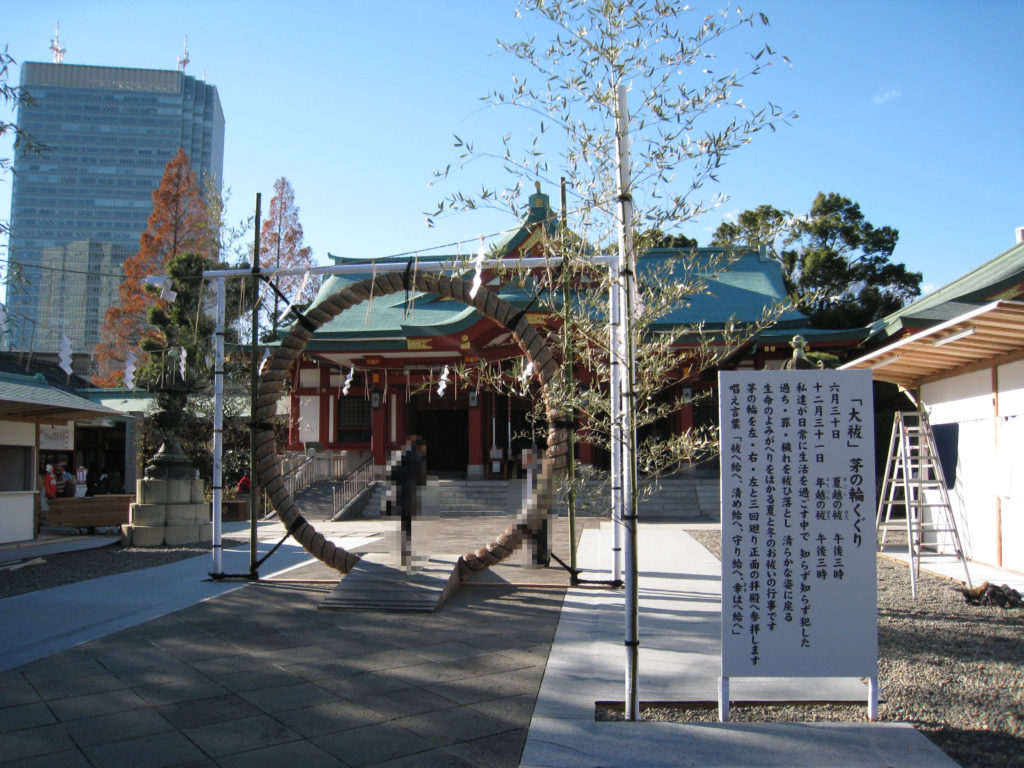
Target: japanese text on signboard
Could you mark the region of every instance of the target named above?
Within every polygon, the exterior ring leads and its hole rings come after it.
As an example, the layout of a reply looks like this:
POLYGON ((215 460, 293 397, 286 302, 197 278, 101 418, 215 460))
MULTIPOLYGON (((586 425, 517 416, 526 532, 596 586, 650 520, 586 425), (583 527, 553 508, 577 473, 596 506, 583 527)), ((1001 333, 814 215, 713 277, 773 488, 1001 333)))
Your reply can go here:
MULTIPOLYGON (((875 616, 873 422, 870 376, 858 372, 796 371, 788 372, 723 372, 720 376, 723 560, 723 675, 776 674, 873 674, 875 653, 875 616), (856 672, 829 666, 852 643, 861 643, 865 652, 853 651, 856 672)), ((838 666, 848 667, 849 655, 838 666)))

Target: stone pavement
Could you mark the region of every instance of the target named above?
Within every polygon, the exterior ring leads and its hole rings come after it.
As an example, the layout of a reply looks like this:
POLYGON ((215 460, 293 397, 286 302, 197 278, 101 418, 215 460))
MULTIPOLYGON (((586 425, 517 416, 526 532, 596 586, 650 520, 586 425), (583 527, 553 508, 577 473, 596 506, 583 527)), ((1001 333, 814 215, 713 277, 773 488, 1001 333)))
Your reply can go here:
MULTIPOLYGON (((558 572, 536 580, 538 572, 512 563, 506 576, 491 574, 479 587, 465 586, 435 614, 321 611, 316 608, 338 580, 336 573, 317 563, 295 567, 258 585, 212 584, 197 578, 209 568, 209 558, 196 558, 177 565, 124 574, 135 582, 110 578, 74 585, 80 591, 58 597, 39 592, 0 601, 0 628, 21 626, 21 631, 0 633, 0 659, 40 642, 54 652, 0 674, 0 766, 134 766, 278 766, 292 762, 306 766, 517 766, 564 594, 558 572), (202 599, 188 607, 164 605, 157 619, 131 605, 119 616, 90 617, 105 605, 134 604, 149 584, 157 585, 149 597, 160 602, 202 599), (74 613, 76 632, 61 631, 60 621, 74 613), (537 581, 537 586, 512 588, 507 581, 537 581), (104 634, 76 645, 91 630, 104 634), (40 613, 34 624, 26 616, 40 613)), ((413 544, 454 546, 456 552, 480 545, 503 528, 504 520, 476 520, 461 527, 458 520, 416 522, 413 544)), ((394 526, 389 520, 332 524, 331 532, 357 544, 394 526)), ((290 567, 305 559, 286 546, 274 556, 290 567)), ((261 540, 276 541, 280 526, 261 526, 261 540)), ((380 538, 365 550, 387 546, 380 538)))
MULTIPOLYGON (((286 545, 263 569, 266 583, 195 586, 191 578, 136 571, 131 582, 97 580, 74 586, 92 593, 82 604, 37 593, 0 601, 0 659, 45 640, 48 654, 0 673, 0 766, 282 766, 515 766, 519 764, 544 766, 777 765, 955 765, 909 726, 864 724, 747 724, 595 723, 594 701, 622 699, 622 593, 565 587, 564 570, 528 568, 522 557, 465 585, 435 614, 316 610, 338 575, 286 545), (156 618, 132 606, 153 583, 164 604, 156 618), (104 605, 126 605, 126 615, 89 620, 104 605), (73 614, 90 639, 61 630, 60 622, 73 614), (190 599, 211 586, 225 588, 183 608, 170 601, 190 599), (34 608, 52 619, 25 626, 19 620, 34 608)), ((709 639, 717 620, 717 562, 707 562, 679 525, 641 526, 642 593, 642 699, 706 698, 708 682, 717 676, 716 644, 709 639)), ((455 553, 482 544, 502 529, 502 520, 477 518, 416 521, 413 548, 455 553)), ((357 551, 386 550, 397 521, 363 520, 317 526, 330 536, 358 543, 357 551)), ((581 547, 592 566, 606 548, 591 520, 581 547)), ((263 547, 279 538, 280 525, 261 526, 263 547)), ((554 550, 564 554, 568 544, 562 518, 554 550)), ((191 567, 209 570, 208 557, 191 567)))

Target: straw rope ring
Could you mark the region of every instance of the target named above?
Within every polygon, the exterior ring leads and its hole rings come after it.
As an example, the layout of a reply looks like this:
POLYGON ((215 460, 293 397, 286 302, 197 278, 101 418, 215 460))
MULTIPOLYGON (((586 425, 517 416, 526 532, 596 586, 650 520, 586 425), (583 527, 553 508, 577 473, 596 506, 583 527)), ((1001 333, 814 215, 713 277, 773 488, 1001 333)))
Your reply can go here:
MULTIPOLYGON (((344 573, 352 568, 360 557, 328 540, 303 517, 285 485, 275 447, 275 430, 269 427, 293 365, 317 329, 344 311, 371 298, 407 290, 402 274, 386 273, 351 284, 334 293, 308 311, 306 324, 295 323, 274 353, 259 384, 256 406, 256 422, 260 425, 256 434, 256 479, 282 523, 307 552, 328 565, 344 573)), ((485 288, 479 288, 474 298, 469 296, 470 282, 436 273, 418 273, 411 282, 416 290, 452 299, 474 308, 510 332, 534 368, 541 383, 548 420, 547 450, 541 465, 537 495, 524 501, 517 524, 509 527, 487 544, 460 557, 459 570, 461 575, 485 569, 509 557, 520 545, 524 536, 539 531, 551 507, 553 499, 554 475, 566 467, 568 450, 568 429, 559 413, 554 410, 549 395, 549 384, 560 372, 560 368, 534 327, 510 305, 485 288)))

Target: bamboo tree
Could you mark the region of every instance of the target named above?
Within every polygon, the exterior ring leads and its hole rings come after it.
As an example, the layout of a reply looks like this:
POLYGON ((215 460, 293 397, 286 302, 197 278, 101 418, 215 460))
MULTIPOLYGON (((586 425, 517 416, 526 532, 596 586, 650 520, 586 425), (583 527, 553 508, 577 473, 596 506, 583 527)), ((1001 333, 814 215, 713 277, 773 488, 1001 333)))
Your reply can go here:
MULTIPOLYGON (((618 212, 615 119, 616 89, 630 88, 629 138, 634 170, 630 192, 635 230, 651 233, 639 241, 682 244, 678 231, 725 198, 705 191, 727 159, 763 130, 774 130, 794 116, 773 103, 748 108, 741 95, 745 83, 785 59, 759 38, 769 25, 766 15, 730 9, 706 14, 669 2, 525 0, 518 11, 531 19, 532 36, 500 44, 519 64, 511 91, 494 90, 485 97, 493 108, 511 110, 532 120, 525 134, 506 133, 493 148, 456 136, 457 159, 436 175, 436 184, 451 184, 467 167, 494 162, 511 182, 505 188, 484 186, 479 192, 450 191, 427 219, 489 207, 503 209, 519 219, 522 187, 565 177, 569 201, 564 224, 541 222, 546 235, 532 255, 558 256, 566 265, 541 276, 528 275, 511 263, 495 268, 496 275, 535 296, 535 309, 559 318, 566 339, 552 333, 553 352, 563 361, 572 356, 579 383, 556 391, 561 412, 574 415, 587 442, 606 450, 611 449, 607 384, 611 352, 607 331, 609 274, 594 261, 617 240, 618 212), (728 36, 751 44, 745 69, 715 59, 715 50, 728 36)), ((714 366, 778 316, 785 307, 766 307, 761 316, 715 328, 699 323, 671 334, 651 334, 650 327, 708 287, 739 255, 723 248, 714 258, 680 246, 670 264, 646 270, 638 289, 633 342, 636 352, 636 431, 641 431, 693 401, 683 398, 681 383, 714 366), (693 340, 682 358, 678 339, 684 335, 693 340)), ((654 478, 713 454, 717 441, 712 430, 692 430, 682 434, 643 441, 638 447, 638 469, 654 478)), ((514 364, 500 375, 490 366, 471 372, 501 392, 509 392, 522 368, 514 364)), ((593 475, 581 466, 574 487, 578 488, 593 475)))
MULTIPOLYGON (((624 279, 638 286, 625 294, 622 309, 630 329, 623 342, 633 384, 627 392, 633 406, 622 440, 634 442, 639 431, 688 404, 680 385, 716 364, 777 317, 784 307, 766 306, 761 316, 710 328, 701 323, 669 333, 651 333, 652 325, 703 292, 738 256, 725 248, 713 258, 684 246, 659 267, 646 266, 639 280, 628 236, 626 266, 612 274, 594 260, 619 238, 620 227, 678 235, 678 230, 725 199, 704 191, 729 156, 764 130, 773 130, 792 116, 773 103, 748 108, 741 95, 745 82, 785 59, 756 37, 769 26, 766 15, 731 9, 704 14, 673 2, 626 0, 525 0, 518 9, 543 29, 521 40, 501 44, 523 69, 514 74, 512 90, 488 93, 489 105, 533 118, 525 133, 509 132, 492 148, 456 136, 457 160, 435 175, 442 185, 469 165, 494 161, 511 183, 505 188, 484 186, 479 192, 452 191, 439 204, 427 219, 489 207, 503 208, 518 218, 523 186, 548 183, 563 175, 573 200, 562 232, 544 237, 532 254, 559 257, 562 268, 530 274, 511 263, 496 267, 497 276, 533 295, 534 306, 559 319, 561 336, 549 335, 552 352, 579 373, 579 385, 553 387, 546 397, 556 399, 555 411, 574 416, 591 444, 610 449, 611 431, 607 382, 616 355, 607 333, 609 282, 624 279), (718 63, 714 51, 725 37, 741 37, 752 44, 744 69, 718 63), (633 178, 620 187, 618 141, 627 140, 633 156, 633 178), (627 134, 616 134, 618 93, 629 88, 630 112, 621 115, 627 134), (677 341, 685 335, 696 340, 683 351, 677 341)), ((633 480, 630 518, 635 512, 638 469, 653 479, 712 454, 718 442, 712 430, 690 430, 685 433, 641 442, 626 473, 633 480)), ((515 363, 498 371, 486 365, 469 374, 484 379, 498 391, 509 391, 523 368, 515 363)), ((635 635, 626 637, 634 664, 628 697, 635 700, 635 635)), ((586 472, 561 485, 571 498, 586 472)), ((559 228, 544 222, 543 232, 559 228)))

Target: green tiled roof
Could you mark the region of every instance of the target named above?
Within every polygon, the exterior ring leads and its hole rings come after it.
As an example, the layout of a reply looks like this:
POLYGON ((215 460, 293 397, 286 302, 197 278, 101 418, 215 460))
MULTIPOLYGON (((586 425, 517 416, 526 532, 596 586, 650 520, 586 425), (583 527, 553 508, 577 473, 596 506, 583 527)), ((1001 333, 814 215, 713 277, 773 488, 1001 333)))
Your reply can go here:
MULTIPOLYGON (((787 296, 780 265, 757 251, 746 251, 739 255, 718 249, 700 248, 692 250, 656 249, 645 254, 638 262, 638 278, 643 281, 657 275, 679 282, 690 283, 701 289, 690 296, 684 304, 656 322, 655 327, 678 327, 704 323, 707 328, 720 328, 730 321, 749 322, 760 318, 765 309, 783 301, 787 296)), ((804 325, 808 318, 797 310, 788 310, 779 318, 778 323, 804 325)))
POLYGON ((0 377, 0 419, 4 418, 46 421, 66 421, 78 418, 88 418, 98 416, 119 416, 117 412, 80 397, 73 393, 53 386, 40 374, 31 376, 3 373, 0 377))
MULTIPOLYGON (((706 285, 656 323, 655 330, 680 329, 702 323, 709 330, 720 329, 730 322, 750 322, 758 320, 766 309, 787 298, 780 265, 756 251, 736 253, 717 248, 653 249, 638 259, 638 279, 653 282, 657 276, 676 282, 693 282, 694 276, 706 275, 706 285)), ((326 350, 343 342, 347 349, 404 349, 407 338, 461 333, 482 318, 476 310, 452 300, 416 291, 407 298, 404 292, 377 297, 347 310, 319 328, 306 348, 326 350)), ((519 228, 491 247, 491 253, 512 254, 541 225, 552 235, 560 225, 549 204, 548 197, 538 191, 530 197, 529 209, 519 228)), ((331 255, 331 259, 338 265, 366 265, 358 274, 333 275, 324 280, 314 305, 348 285, 374 276, 374 264, 407 263, 409 255, 395 256, 377 260, 331 255)), ((521 310, 530 303, 532 294, 510 283, 496 288, 499 297, 521 310)), ((791 309, 778 319, 776 327, 789 329, 806 326, 806 315, 791 309)), ((452 264, 467 263, 467 255, 424 255, 419 260, 452 264)))
POLYGON ((957 317, 991 299, 998 298, 1002 292, 1024 282, 1024 243, 1019 243, 989 261, 939 289, 917 300, 873 324, 872 334, 889 338, 904 329, 920 329, 957 317))
MULTIPOLYGON (((731 321, 748 322, 759 319, 766 308, 786 298, 780 265, 758 252, 750 251, 731 257, 717 249, 674 250, 660 249, 648 252, 637 262, 640 281, 662 279, 695 283, 702 275, 708 277, 701 290, 654 324, 656 330, 665 330, 703 323, 710 330, 722 327, 731 321)), ((402 348, 405 338, 455 334, 469 328, 482 317, 476 310, 449 299, 417 291, 411 294, 408 308, 404 292, 375 297, 339 315, 318 330, 307 348, 323 349, 344 341, 349 348, 402 348)), ((326 279, 314 304, 349 284, 372 276, 372 268, 365 273, 332 276, 326 279)), ((529 303, 531 296, 514 285, 506 284, 497 289, 500 297, 520 310, 529 303)), ((807 318, 798 311, 788 310, 779 319, 777 325, 784 328, 803 327, 807 318)), ((356 260, 333 258, 340 263, 361 263, 356 260)))

